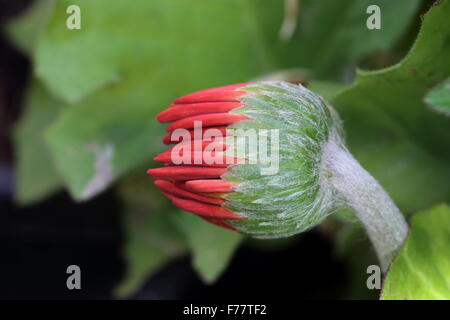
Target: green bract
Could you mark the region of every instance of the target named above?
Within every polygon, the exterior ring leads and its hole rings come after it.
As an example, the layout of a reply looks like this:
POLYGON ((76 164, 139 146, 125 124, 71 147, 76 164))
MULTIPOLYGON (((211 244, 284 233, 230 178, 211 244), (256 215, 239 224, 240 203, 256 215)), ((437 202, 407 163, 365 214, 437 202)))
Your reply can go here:
MULTIPOLYGON (((227 196, 227 208, 248 219, 229 222, 243 232, 259 238, 271 238, 284 237, 301 232, 318 224, 337 207, 333 190, 326 181, 327 175, 321 166, 322 148, 327 142, 332 132, 341 132, 340 120, 332 108, 319 96, 302 86, 283 82, 258 82, 239 89, 250 93, 239 99, 246 105, 231 112, 247 116, 253 120, 239 122, 229 127, 235 130, 257 130, 259 138, 265 134, 260 131, 276 129, 279 133, 279 150, 269 150, 279 153, 279 171, 272 175, 260 175, 264 165, 259 162, 255 164, 241 164, 230 168, 224 178, 236 184, 235 191, 227 196)), ((237 143, 236 149, 247 147, 243 141, 237 143)), ((269 139, 269 146, 274 144, 269 139)))

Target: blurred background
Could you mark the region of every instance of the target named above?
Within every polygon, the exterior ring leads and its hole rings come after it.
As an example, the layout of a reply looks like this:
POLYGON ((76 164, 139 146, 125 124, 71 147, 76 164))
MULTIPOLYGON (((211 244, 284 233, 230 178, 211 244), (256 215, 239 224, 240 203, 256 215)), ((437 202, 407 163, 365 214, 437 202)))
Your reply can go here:
MULTIPOLYGON (((387 1, 367 0, 149 0, 0 0, 0 298, 130 299, 285 298, 324 299, 377 299, 380 291, 366 289, 366 266, 378 263, 364 233, 348 213, 332 217, 310 232, 287 239, 265 241, 246 239, 235 233, 219 229, 175 208, 156 191, 144 170, 158 165, 151 160, 165 146, 160 142, 165 130, 153 118, 175 98, 199 89, 256 79, 279 79, 304 83, 333 102, 344 119, 350 149, 362 163, 386 188, 403 211, 408 214, 450 199, 449 170, 445 165, 448 153, 437 151, 441 132, 422 128, 433 141, 433 146, 422 138, 418 149, 405 138, 405 132, 414 136, 417 124, 414 119, 402 119, 397 111, 387 116, 390 105, 403 105, 372 88, 342 93, 356 78, 356 69, 373 70, 385 68, 401 61, 414 42, 424 13, 430 8, 432 1, 406 0, 387 1), (82 290, 68 290, 66 268, 73 264, 80 266, 82 273, 82 290), (366 27, 367 7, 376 3, 381 9, 381 30, 370 30, 366 27), (80 29, 69 29, 67 7, 78 4, 80 11, 80 29), (378 111, 367 97, 375 98, 384 111, 378 111), (398 130, 395 121, 403 122, 405 130, 398 130), (423 184, 433 192, 423 191, 423 184)), ((421 94, 444 76, 439 74, 430 78, 416 79, 399 89, 399 100, 415 98, 407 90, 421 94)), ((411 103, 403 100, 411 108, 422 101, 421 96, 411 103)))

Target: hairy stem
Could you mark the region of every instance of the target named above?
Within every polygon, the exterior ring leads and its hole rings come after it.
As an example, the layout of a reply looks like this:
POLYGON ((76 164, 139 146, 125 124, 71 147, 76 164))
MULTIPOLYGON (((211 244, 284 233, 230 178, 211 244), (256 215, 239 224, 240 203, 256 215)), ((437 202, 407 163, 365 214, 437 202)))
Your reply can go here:
POLYGON ((403 215, 382 187, 359 163, 351 154, 340 140, 336 134, 333 134, 323 150, 323 157, 322 161, 324 168, 329 175, 328 180, 340 195, 344 198, 347 205, 353 209, 365 228, 378 256, 383 271, 385 271, 401 247, 407 235, 408 227, 403 215))

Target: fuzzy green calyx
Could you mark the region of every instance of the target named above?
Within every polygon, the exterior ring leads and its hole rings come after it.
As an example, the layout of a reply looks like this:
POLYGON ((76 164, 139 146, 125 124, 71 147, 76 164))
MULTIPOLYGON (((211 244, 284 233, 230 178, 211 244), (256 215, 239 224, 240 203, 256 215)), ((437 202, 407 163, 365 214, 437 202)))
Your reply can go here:
MULTIPOLYGON (((278 130, 278 148, 270 150, 274 143, 268 136, 269 152, 278 152, 278 170, 276 174, 262 175, 265 166, 262 162, 241 164, 230 168, 222 178, 235 183, 234 192, 226 196, 226 207, 239 215, 249 219, 229 222, 230 224, 244 233, 260 238, 279 238, 302 232, 318 224, 326 217, 333 212, 338 205, 337 197, 333 188, 325 182, 327 173, 321 166, 322 151, 331 134, 342 132, 339 118, 332 108, 319 96, 299 85, 276 81, 278 82, 256 82, 239 89, 248 93, 239 98, 244 106, 230 112, 243 115, 251 119, 233 124, 229 128, 246 132, 253 129, 258 133, 258 138, 271 130, 278 130)), ((235 149, 248 149, 249 141, 244 139, 236 144, 235 149)))

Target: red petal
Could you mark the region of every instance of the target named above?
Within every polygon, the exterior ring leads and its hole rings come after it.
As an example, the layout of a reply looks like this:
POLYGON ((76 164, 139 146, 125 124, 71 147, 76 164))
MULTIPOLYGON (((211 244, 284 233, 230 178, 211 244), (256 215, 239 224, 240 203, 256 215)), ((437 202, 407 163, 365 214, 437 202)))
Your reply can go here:
POLYGON ((172 105, 167 109, 158 114, 157 120, 162 123, 175 121, 184 118, 202 114, 219 113, 225 113, 236 108, 237 108, 243 105, 238 102, 214 102, 210 103, 204 103, 186 104, 182 104, 172 105))
MULTIPOLYGON (((229 191, 223 192, 198 192, 198 194, 206 196, 206 197, 224 199, 227 193, 234 191, 230 189, 229 191)), ((193 190, 188 188, 186 185, 185 181, 174 180, 173 183, 179 188, 186 191, 193 192, 193 190)))
POLYGON ((154 183, 157 187, 166 192, 182 198, 191 199, 203 202, 212 204, 221 205, 225 203, 226 202, 222 199, 215 198, 211 198, 194 193, 178 188, 176 185, 171 182, 164 180, 156 180, 154 183))
MULTIPOLYGON (((172 133, 168 133, 163 139, 163 143, 166 144, 174 144, 178 143, 181 139, 180 137, 180 140, 172 140, 172 133)), ((214 127, 214 129, 218 129, 224 137, 225 137, 227 133, 226 131, 227 127, 225 126, 220 126, 218 127, 214 127)), ((202 139, 206 130, 213 129, 210 127, 206 128, 202 128, 202 135, 201 133, 202 139)), ((191 138, 194 140, 195 140, 194 132, 193 128, 192 130, 189 130, 191 138)))
MULTIPOLYGON (((188 146, 188 144, 191 144, 190 149, 192 151, 203 151, 206 147, 210 146, 210 149, 213 149, 217 151, 224 151, 228 148, 225 142, 225 139, 221 137, 215 137, 212 141, 210 140, 196 140, 184 141, 177 144, 180 148, 184 146, 186 149, 188 146)), ((173 147, 169 149, 170 150, 174 149, 173 148, 173 147)))
POLYGON ((212 114, 204 114, 196 116, 185 118, 177 121, 167 126, 166 131, 169 132, 182 128, 186 129, 190 129, 194 128, 194 121, 201 121, 201 126, 204 127, 218 126, 229 125, 242 120, 247 120, 250 119, 242 115, 226 113, 214 113, 212 114))
POLYGON ((216 205, 207 204, 191 200, 182 199, 170 194, 163 193, 171 199, 174 205, 183 210, 197 214, 201 216, 206 217, 220 219, 243 220, 245 219, 220 206, 216 205))
POLYGON ((246 85, 250 83, 240 83, 242 84, 237 84, 225 86, 203 90, 196 92, 190 94, 176 99, 173 103, 180 104, 192 103, 201 102, 214 102, 233 101, 237 101, 237 98, 245 94, 246 93, 241 91, 235 90, 246 85))
POLYGON ((155 179, 163 179, 186 180, 197 179, 218 178, 228 170, 224 168, 196 167, 184 166, 168 166, 160 168, 150 169, 146 172, 155 179))
POLYGON ((171 150, 165 152, 158 155, 154 158, 155 161, 163 163, 167 163, 173 165, 182 165, 197 166, 220 167, 227 167, 233 165, 240 163, 237 158, 227 156, 222 152, 215 152, 191 151, 188 159, 184 159, 184 152, 181 152, 181 156, 176 154, 172 155, 171 150), (207 163, 205 160, 206 157, 211 157, 210 161, 208 161, 212 163, 207 163), (188 161, 188 163, 183 163, 183 160, 188 161), (179 160, 175 164, 173 160, 179 160))
POLYGON ((232 190, 233 184, 229 182, 225 181, 221 179, 211 179, 207 180, 191 180, 184 183, 187 189, 196 192, 206 192, 206 193, 210 192, 214 193, 227 192, 231 192, 232 190))

